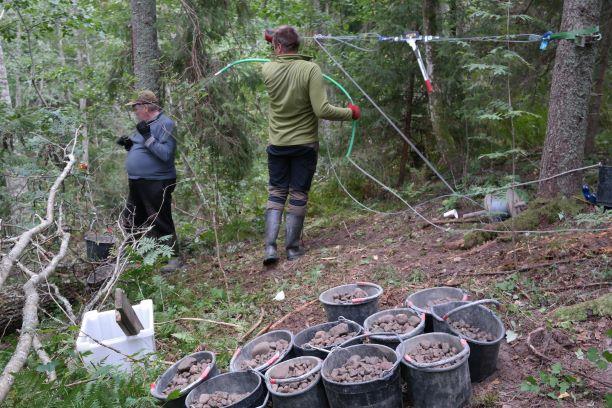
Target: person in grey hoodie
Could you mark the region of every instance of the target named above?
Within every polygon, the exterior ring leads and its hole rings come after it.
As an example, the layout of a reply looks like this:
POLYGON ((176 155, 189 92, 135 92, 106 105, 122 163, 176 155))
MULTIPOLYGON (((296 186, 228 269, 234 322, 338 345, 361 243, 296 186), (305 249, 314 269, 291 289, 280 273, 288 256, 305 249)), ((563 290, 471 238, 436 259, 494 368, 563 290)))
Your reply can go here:
POLYGON ((138 120, 136 131, 130 136, 123 136, 116 142, 128 151, 125 166, 128 176, 129 194, 123 214, 124 225, 130 230, 146 228, 150 227, 149 235, 156 238, 170 236, 169 245, 173 247, 175 255, 164 268, 165 272, 174 270, 180 266, 178 258, 178 242, 171 211, 172 194, 176 183, 175 155, 177 144, 174 137, 175 123, 162 112, 157 98, 153 92, 147 90, 139 93, 138 98, 126 104, 132 108, 138 120))

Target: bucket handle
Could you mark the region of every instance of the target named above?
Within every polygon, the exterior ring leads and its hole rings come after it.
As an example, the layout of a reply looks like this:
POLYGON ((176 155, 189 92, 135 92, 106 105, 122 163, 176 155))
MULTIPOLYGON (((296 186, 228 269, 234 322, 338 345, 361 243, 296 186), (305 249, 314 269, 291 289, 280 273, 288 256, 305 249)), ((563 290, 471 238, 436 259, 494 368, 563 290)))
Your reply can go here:
POLYGON ((483 304, 489 303, 494 304, 498 306, 500 306, 500 302, 494 299, 481 299, 483 300, 474 301, 467 304, 462 305, 448 312, 443 316, 442 317, 443 320, 448 320, 449 316, 454 313, 467 308, 478 305, 483 304))
MULTIPOLYGON (((356 304, 358 304, 366 302, 377 298, 380 297, 380 296, 382 292, 380 292, 373 295, 365 296, 367 297, 357 298, 351 299, 351 303, 356 304)), ((378 287, 372 286, 372 284, 371 283, 363 282, 357 282, 356 285, 359 286, 363 286, 374 287, 378 292, 378 287)))
MULTIPOLYGON (((416 306, 412 301, 407 298, 404 303, 405 307, 412 309, 418 312, 425 309, 422 309, 416 306)), ((461 301, 467 301, 469 298, 469 294, 465 292, 463 292, 463 297, 462 295, 461 301)), ((428 309, 431 309, 429 306, 428 309)))
POLYGON ((207 366, 202 372, 198 379, 188 385, 180 390, 181 394, 185 393, 188 389, 196 383, 200 381, 202 381, 206 379, 210 373, 212 369, 212 363, 211 363, 207 365, 207 366))
MULTIPOLYGON (((350 338, 339 344, 331 347, 329 350, 327 349, 314 346, 308 343, 303 344, 301 347, 307 350, 315 350, 328 354, 336 347, 342 347, 342 345, 353 340, 354 338, 355 337, 351 338, 350 338)), ((357 324, 357 323, 351 320, 346 318, 343 316, 339 316, 337 320, 339 322, 341 322, 349 324, 357 324)), ((357 326, 361 327, 360 325, 357 326)))
POLYGON ((284 384, 288 383, 299 382, 305 380, 312 375, 320 371, 322 367, 322 360, 319 359, 315 367, 305 374, 296 377, 284 378, 271 378, 267 379, 270 384, 284 384))
POLYGON ((254 408, 263 408, 267 407, 269 399, 270 399, 270 393, 267 389, 266 392, 266 397, 262 405, 254 408))
POLYGON ((414 360, 410 355, 404 353, 404 360, 410 364, 418 368, 434 368, 445 364, 452 363, 464 357, 470 350, 467 341, 464 339, 460 339, 461 344, 463 345, 463 349, 455 355, 448 358, 431 363, 419 363, 414 360))
MULTIPOLYGON (((189 384, 185 387, 179 390, 181 394, 185 393, 188 389, 190 387, 196 383, 198 382, 206 379, 210 373, 212 369, 213 363, 209 363, 198 378, 198 379, 193 382, 189 384)), ((152 382, 150 385, 150 391, 153 392, 156 388, 156 382, 152 382)))
MULTIPOLYGON (((265 369, 272 365, 280 358, 281 354, 277 351, 270 359, 263 364, 254 368, 258 370, 265 369)), ((233 361, 235 361, 236 357, 241 353, 242 349, 242 347, 238 347, 234 353, 231 359, 233 361)))
POLYGON ((365 330, 363 333, 357 336, 351 338, 341 343, 334 346, 328 350, 317 347, 307 343, 302 346, 303 348, 312 350, 316 350, 321 351, 327 354, 331 354, 338 349, 344 348, 343 345, 349 342, 369 337, 376 336, 393 336, 397 337, 397 338, 400 343, 403 341, 399 334, 392 332, 371 333, 365 330))
MULTIPOLYGON (((410 334, 411 333, 418 328, 418 325, 411 331, 399 334, 394 332, 379 332, 375 333, 369 332, 373 335, 382 335, 380 336, 392 335, 398 337, 404 335, 410 334)), ((426 319, 426 314, 410 308, 410 309, 423 323, 426 319)), ((368 328, 364 326, 365 331, 369 333, 368 328)), ((400 338, 400 343, 404 340, 400 338)), ((421 324, 420 322, 419 325, 421 324)))
MULTIPOLYGON (((252 372, 257 375, 261 378, 264 384, 265 384, 266 378, 260 371, 250 368, 246 371, 251 372, 252 372)), ((269 400, 270 394, 270 393, 266 388, 266 397, 262 405, 255 407, 256 408, 265 408, 267 405, 269 400)))
MULTIPOLYGON (((366 338, 376 335, 380 335, 395 336, 400 343, 400 345, 403 341, 400 336, 400 335, 394 332, 383 332, 379 333, 363 332, 365 333, 360 335, 352 338, 350 340, 366 338)), ((383 371, 381 378, 385 376, 389 373, 395 370, 396 366, 400 363, 400 358, 397 358, 395 363, 391 369, 383 371)), ((341 346, 337 346, 332 348, 328 355, 330 355, 337 350, 342 348, 341 346)))

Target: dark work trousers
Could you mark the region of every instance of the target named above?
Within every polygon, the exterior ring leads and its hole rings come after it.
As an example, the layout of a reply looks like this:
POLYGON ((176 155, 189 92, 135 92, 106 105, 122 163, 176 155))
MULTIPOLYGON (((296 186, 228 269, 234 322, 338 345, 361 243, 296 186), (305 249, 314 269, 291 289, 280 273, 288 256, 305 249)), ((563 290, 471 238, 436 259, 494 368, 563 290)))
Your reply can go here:
POLYGON ((316 169, 318 157, 318 143, 308 145, 286 146, 277 146, 271 145, 267 147, 269 178, 269 195, 267 209, 283 210, 288 196, 290 201, 286 212, 305 217, 308 199, 308 195, 316 169))
POLYGON ((171 211, 172 193, 175 189, 176 179, 160 180, 134 179, 129 179, 129 192, 126 207, 123 212, 123 219, 124 225, 128 230, 133 231, 137 229, 152 227, 147 236, 158 238, 166 236, 171 236, 170 240, 164 243, 174 248, 175 255, 178 255, 178 244, 177 237, 171 211))

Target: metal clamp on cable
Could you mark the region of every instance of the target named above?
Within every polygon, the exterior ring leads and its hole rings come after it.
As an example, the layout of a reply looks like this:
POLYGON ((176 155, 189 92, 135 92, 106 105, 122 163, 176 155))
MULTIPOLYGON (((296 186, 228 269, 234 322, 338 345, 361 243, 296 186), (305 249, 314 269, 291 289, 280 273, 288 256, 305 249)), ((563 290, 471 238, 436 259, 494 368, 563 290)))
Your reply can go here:
POLYGON ((431 94, 433 91, 433 87, 428 73, 426 67, 424 63, 419 49, 416 42, 422 39, 418 32, 411 32, 406 34, 405 38, 405 42, 411 47, 414 53, 421 72, 424 79, 428 94, 431 94))
POLYGON ((591 44, 595 42, 600 41, 602 37, 601 33, 596 33, 592 34, 577 34, 575 37, 575 44, 580 47, 584 47, 588 44, 591 44))

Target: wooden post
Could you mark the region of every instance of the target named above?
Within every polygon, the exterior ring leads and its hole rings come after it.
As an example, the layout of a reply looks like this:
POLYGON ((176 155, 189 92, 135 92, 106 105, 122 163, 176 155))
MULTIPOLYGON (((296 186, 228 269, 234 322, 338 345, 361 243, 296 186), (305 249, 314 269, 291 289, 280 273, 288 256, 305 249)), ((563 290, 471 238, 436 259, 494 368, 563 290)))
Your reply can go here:
POLYGON ((115 295, 115 306, 116 322, 122 330, 127 336, 137 335, 144 328, 129 301, 124 291, 120 288, 116 288, 115 295))

